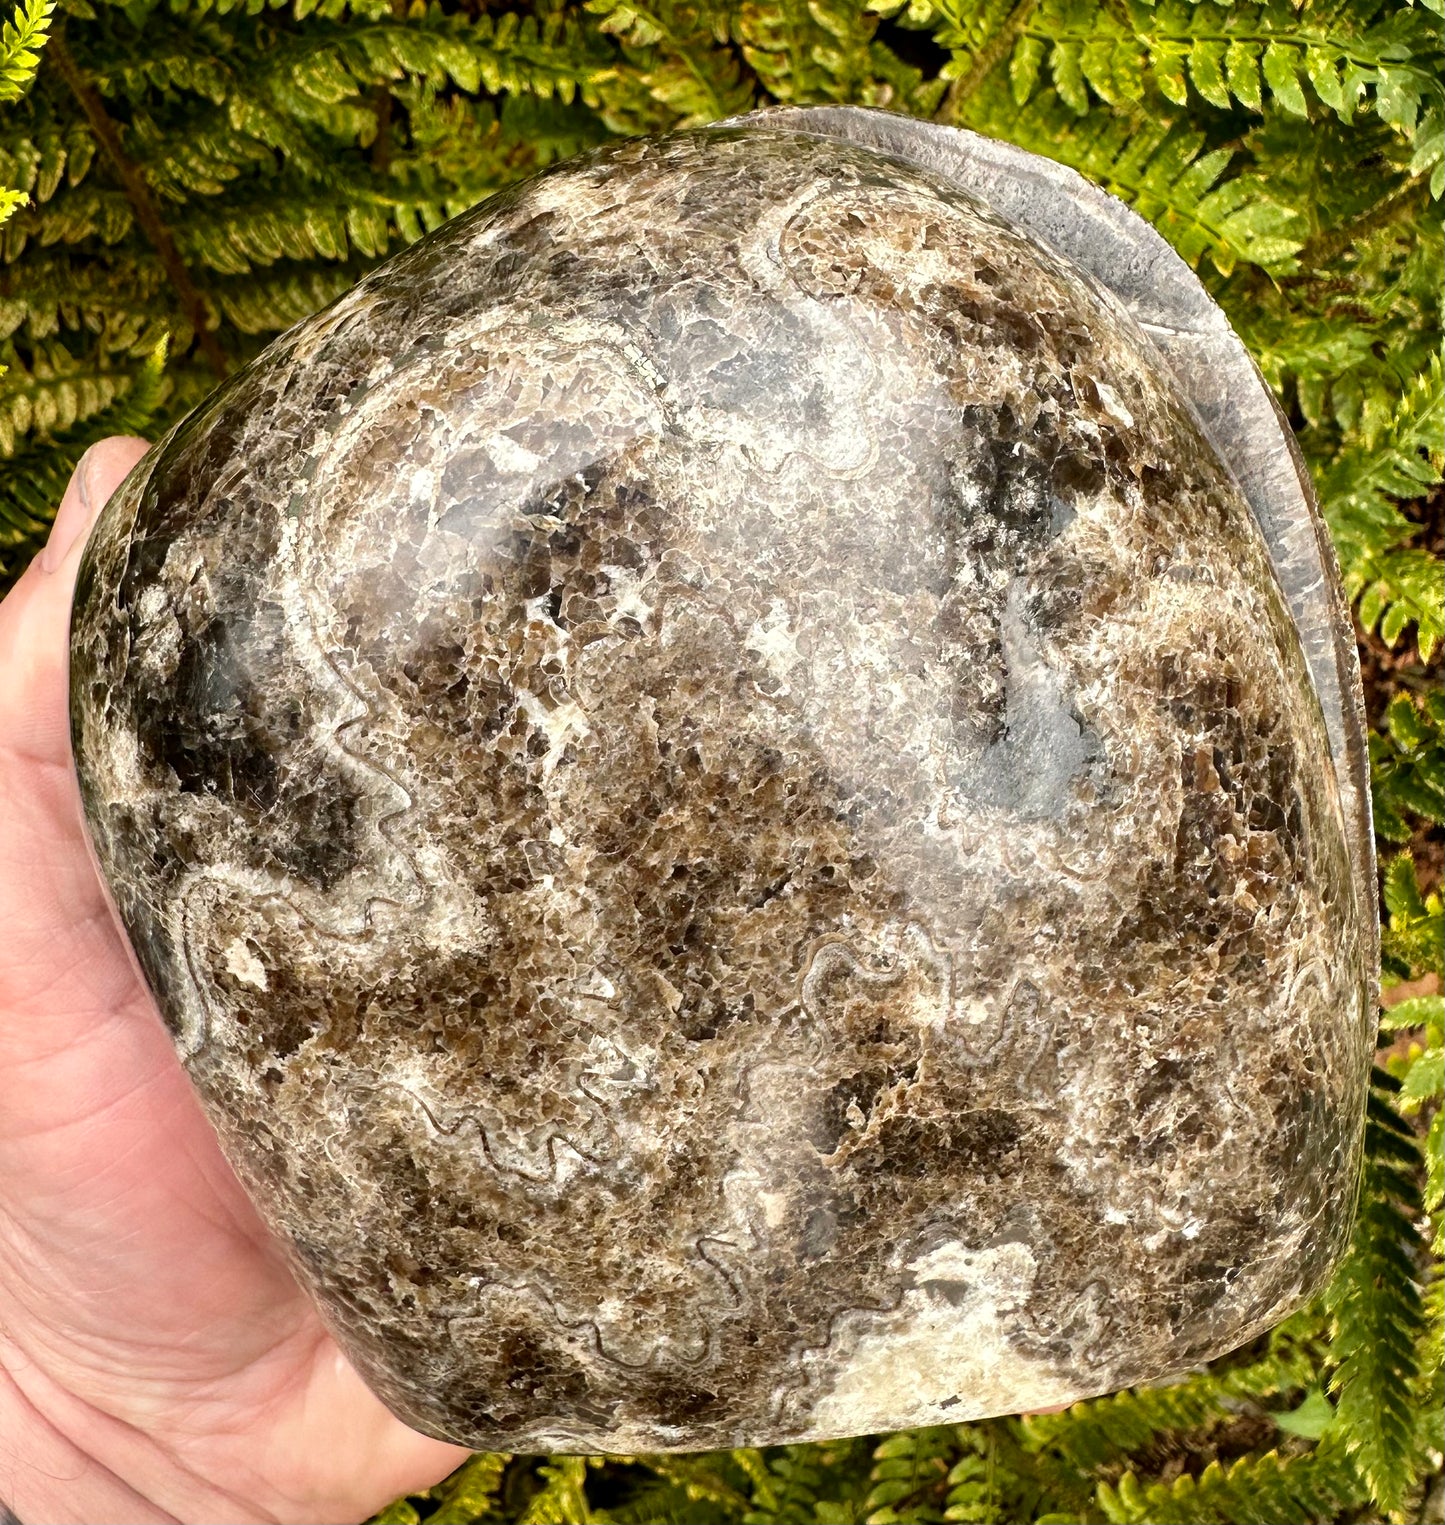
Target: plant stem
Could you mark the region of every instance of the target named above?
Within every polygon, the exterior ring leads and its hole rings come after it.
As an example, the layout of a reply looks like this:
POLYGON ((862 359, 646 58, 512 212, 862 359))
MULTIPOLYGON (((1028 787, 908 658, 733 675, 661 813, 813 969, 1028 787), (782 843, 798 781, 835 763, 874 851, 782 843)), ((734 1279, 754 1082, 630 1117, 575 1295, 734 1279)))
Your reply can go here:
POLYGON ((968 73, 952 82, 936 115, 938 121, 956 124, 963 105, 993 70, 1007 55, 1035 8, 1037 0, 1020 0, 1004 25, 976 54, 968 73))
POLYGON ((226 357, 209 323, 206 305, 178 251, 172 233, 162 217, 143 171, 123 152, 119 126, 109 114, 97 89, 78 67, 59 30, 50 38, 46 51, 82 109, 96 138, 111 162, 139 224, 152 245, 178 297, 183 313, 195 332, 201 351, 219 379, 227 374, 226 357))

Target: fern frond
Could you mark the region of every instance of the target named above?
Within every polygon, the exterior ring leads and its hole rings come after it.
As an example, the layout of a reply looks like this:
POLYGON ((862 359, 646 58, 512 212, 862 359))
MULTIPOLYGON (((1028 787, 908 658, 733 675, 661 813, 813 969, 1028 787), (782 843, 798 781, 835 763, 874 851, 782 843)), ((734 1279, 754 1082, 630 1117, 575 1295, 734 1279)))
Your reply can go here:
POLYGON ((1376 834, 1391 843, 1409 842, 1414 830, 1407 817, 1413 815, 1440 825, 1445 824, 1445 695, 1433 691, 1417 702, 1407 695, 1397 695, 1386 709, 1384 733, 1372 734, 1369 741, 1376 834))
POLYGON ((954 120, 965 97, 1006 57, 1032 11, 1037 0, 980 0, 975 5, 956 0, 906 0, 883 0, 868 0, 868 9, 899 20, 899 24, 910 29, 930 31, 933 43, 949 55, 939 74, 935 89, 919 102, 919 114, 933 114, 946 84, 949 94, 941 112, 943 120, 954 120))
POLYGON ((727 1452, 714 1456, 653 1456, 645 1459, 643 1465, 678 1491, 687 1502, 703 1506, 709 1518, 718 1522, 738 1520, 747 1512, 750 1500, 725 1476, 723 1464, 727 1459, 727 1452))
POLYGON ((26 92, 34 78, 39 64, 40 49, 44 46, 55 7, 55 0, 19 0, 16 9, 0 28, 0 104, 17 100, 26 92))
POLYGON ((754 1483, 751 1506, 743 1518, 745 1525, 803 1525, 816 1519, 815 1510, 824 1486, 823 1470, 816 1448, 804 1445, 790 1445, 775 1449, 767 1458, 768 1482, 766 1488, 754 1483))
POLYGON ((14 456, 22 439, 32 434, 54 438, 110 406, 131 385, 134 372, 128 367, 114 364, 108 356, 76 356, 57 342, 36 347, 26 363, 12 347, 3 353, 10 370, 0 383, 0 456, 14 456))
POLYGON ((653 127, 698 125, 750 109, 754 92, 726 45, 732 29, 728 8, 714 3, 684 3, 678 0, 587 0, 585 9, 598 19, 599 32, 619 40, 623 62, 613 65, 613 75, 637 88, 631 92, 603 91, 604 103, 635 121, 640 106, 653 127), (623 104, 631 93, 630 112, 623 104))
MULTIPOLYGON (((55 0, 21 0, 14 14, 0 29, 0 104, 18 100, 33 82, 39 61, 39 49, 44 43, 55 0)), ((38 178, 44 178, 45 155, 37 153, 33 163, 23 167, 29 173, 23 180, 14 171, 21 166, 5 161, 10 157, 0 153, 0 225, 28 202, 28 193, 38 178)), ((0 366, 0 375, 4 374, 4 366, 0 366)))
POLYGON ((960 1449, 958 1432, 952 1427, 938 1427, 903 1432, 886 1438, 875 1449, 870 1489, 864 1504, 868 1525, 920 1525, 924 1522, 941 1520, 949 1487, 949 1476, 960 1449))
MULTIPOLYGON (((441 1483, 417 1498, 426 1505, 425 1518, 429 1525, 480 1525, 484 1522, 499 1521, 498 1496, 511 1456, 498 1453, 477 1453, 441 1483)), ((420 1525, 423 1515, 412 1500, 403 1498, 397 1501, 373 1520, 369 1525, 420 1525)))
POLYGON ((538 1467, 538 1475, 544 1485, 529 1501, 517 1525, 607 1525, 607 1514, 590 1508, 585 1491, 589 1460, 580 1456, 559 1456, 538 1467))
MULTIPOLYGON (((763 88, 776 101, 790 103, 841 101, 882 105, 884 92, 874 71, 879 57, 872 44, 877 20, 853 0, 811 0, 810 4, 794 0, 741 4, 733 25, 742 55, 763 88)), ((895 71, 894 84, 915 91, 920 81, 895 71)))
POLYGON ((1021 1420, 1025 1446, 1033 1452, 1051 1451, 1071 1468, 1085 1476, 1143 1447, 1159 1433, 1172 1429, 1192 1429, 1224 1414, 1227 1394, 1218 1381, 1206 1374, 1170 1386, 1131 1390, 1075 1404, 1060 1414, 1031 1416, 1021 1420))
POLYGON ((949 1470, 943 1520, 953 1525, 992 1525, 1000 1516, 1002 1470, 998 1453, 999 1426, 990 1424, 959 1426, 957 1436, 964 1452, 949 1470))
POLYGON ((1375 445, 1351 444, 1342 449, 1319 481, 1322 506, 1338 550, 1347 593, 1361 601, 1361 621, 1368 630, 1380 622, 1383 637, 1392 645, 1409 623, 1415 622, 1421 655, 1427 660, 1445 633, 1445 596, 1438 562, 1425 553, 1402 548, 1417 528, 1398 511, 1392 500, 1419 497, 1440 481, 1445 459, 1445 375, 1437 352, 1402 400, 1385 435, 1375 445))
POLYGON ((1379 626, 1380 635, 1387 645, 1394 646, 1408 627, 1413 624, 1422 659, 1429 661, 1445 633, 1445 591, 1441 584, 1441 565, 1437 558, 1423 549, 1406 548, 1385 552, 1360 569, 1364 586, 1359 596, 1358 610, 1361 623, 1366 630, 1379 626))
POLYGON ((1383 894, 1388 919, 1382 933, 1383 960, 1386 973, 1406 980, 1424 973, 1445 974, 1445 914, 1439 894, 1423 895, 1419 886, 1415 864, 1409 853, 1401 853, 1388 863, 1384 871, 1383 894))
POLYGON ((1425 1329, 1419 1280, 1425 1248, 1417 1226, 1422 1212, 1418 1144, 1411 1129, 1390 1103, 1399 1083, 1377 1069, 1369 1104, 1365 1141, 1365 1169, 1360 1208, 1350 1249, 1323 1299, 1334 1320, 1330 1385, 1337 1398, 1338 1434, 1373 1496, 1387 1513, 1399 1509, 1420 1468, 1412 1392, 1419 1375, 1417 1346, 1425 1329))
POLYGON ((630 1490, 626 1503, 608 1508, 607 1518, 614 1525, 724 1525, 725 1521, 740 1518, 721 1514, 713 1505, 690 1498, 684 1488, 659 1479, 640 1483, 630 1490))
POLYGON ((997 80, 974 96, 965 113, 966 125, 1068 164, 1121 199, 1154 224, 1188 262, 1196 267, 1205 256, 1226 275, 1242 260, 1279 275, 1293 271, 1303 239, 1293 236, 1295 214, 1274 202, 1265 187, 1246 174, 1230 174, 1235 156, 1229 148, 1208 148, 1205 134, 1162 117, 1123 114, 1081 125, 1056 90, 1040 92, 1021 108, 997 80))
POLYGON ((38 201, 50 201, 74 150, 88 142, 88 137, 55 120, 47 111, 25 110, 7 114, 12 118, 0 123, 0 177, 19 191, 26 191, 38 201))
POLYGON ((1045 1496, 1052 1510, 1083 1510, 1092 1496, 1095 1479, 1114 1474, 1132 1458, 1147 1455, 1160 1438, 1182 1434, 1205 1435, 1212 1426, 1231 1423, 1243 1409, 1262 1415, 1264 1402, 1285 1397, 1287 1401, 1318 1380, 1323 1343, 1298 1315, 1275 1331, 1266 1352, 1240 1365, 1201 1372, 1166 1386, 1141 1388, 1078 1403, 1060 1414, 1031 1416, 1016 1422, 1032 1471, 1045 1485, 1045 1496))
POLYGON ((163 338, 136 372, 115 378, 108 404, 28 445, 6 461, 4 479, 0 489, 0 575, 12 576, 39 550, 65 486, 81 456, 93 443, 116 434, 145 434, 164 400, 167 344, 163 338))
POLYGON ((773 1476, 761 1451, 756 1448, 737 1448, 731 1454, 734 1465, 743 1475, 750 1490, 748 1521, 756 1521, 760 1515, 771 1519, 776 1513, 778 1502, 773 1476))
POLYGON ((1097 1500, 1110 1525, 1216 1525, 1222 1521, 1247 1521, 1254 1525, 1295 1525, 1331 1521, 1365 1502, 1367 1494, 1348 1456, 1338 1447, 1324 1442, 1312 1451, 1287 1457, 1272 1451, 1256 1457, 1244 1457, 1226 1467, 1212 1460, 1197 1479, 1186 1473, 1172 1482, 1141 1483, 1133 1472, 1126 1473, 1115 1488, 1101 1482, 1097 1500))
POLYGON ((387 253, 396 229, 399 211, 409 206, 415 211, 425 206, 425 195, 409 196, 401 187, 374 179, 338 174, 322 187, 281 175, 269 184, 259 183, 234 192, 217 206, 208 201, 197 206, 177 232, 177 242, 190 265, 226 276, 243 276, 286 259, 318 259, 343 263, 357 256, 371 261, 387 253))
POLYGON ((421 1515, 409 1498, 403 1497, 395 1501, 373 1517, 366 1525, 421 1525, 421 1515))
POLYGON ((1141 101, 1151 85, 1178 107, 1191 105, 1190 85, 1202 100, 1222 110, 1237 104, 1258 113, 1270 105, 1302 119, 1310 115, 1307 91, 1347 122, 1360 110, 1371 110, 1417 148, 1421 174, 1438 160, 1436 113, 1445 108, 1439 76, 1440 25, 1423 11, 1400 9, 1371 24, 1380 7, 1372 0, 1310 9, 1272 0, 1264 4, 1134 0, 1119 9, 1096 0, 1042 0, 1017 44, 1012 74, 1019 101, 1026 99, 1046 62, 1062 100, 1079 116, 1089 111, 1091 93, 1109 105, 1141 101))

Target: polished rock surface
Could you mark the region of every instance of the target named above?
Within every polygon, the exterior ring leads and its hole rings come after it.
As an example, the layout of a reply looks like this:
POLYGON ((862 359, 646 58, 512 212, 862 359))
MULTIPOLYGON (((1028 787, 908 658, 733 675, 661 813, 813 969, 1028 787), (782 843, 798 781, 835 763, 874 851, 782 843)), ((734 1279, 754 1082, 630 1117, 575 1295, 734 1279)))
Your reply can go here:
POLYGON ((1320 1285, 1349 1231, 1370 1040, 1368 934, 1320 700, 1250 506, 1140 328, 1098 282, 955 186, 855 145, 750 127, 628 144, 557 169, 449 224, 281 340, 154 449, 107 510, 87 552, 73 625, 73 724, 87 820, 118 910, 226 1151, 368 1381, 411 1424, 478 1448, 627 1451, 796 1440, 1015 1412, 1170 1374, 1251 1338, 1320 1285))

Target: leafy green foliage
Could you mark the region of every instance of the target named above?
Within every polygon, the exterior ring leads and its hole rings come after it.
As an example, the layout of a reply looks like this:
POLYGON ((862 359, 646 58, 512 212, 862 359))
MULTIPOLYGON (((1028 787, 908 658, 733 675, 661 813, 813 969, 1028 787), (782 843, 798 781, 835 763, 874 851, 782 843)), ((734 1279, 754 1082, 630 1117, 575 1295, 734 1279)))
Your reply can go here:
POLYGON ((0 27, 0 103, 14 102, 21 97, 32 82, 39 63, 39 51, 46 37, 54 9, 54 0, 21 0, 12 17, 0 27))
POLYGON ((1297 1525, 1301 1521, 1334 1519, 1359 1502, 1361 1491, 1354 1469, 1337 1446, 1321 1446, 1310 1453, 1284 1456, 1273 1450, 1259 1456, 1243 1457, 1228 1466, 1212 1460, 1197 1478, 1187 1472, 1171 1482, 1141 1483, 1133 1472, 1126 1472, 1117 1488, 1101 1483, 1098 1499, 1105 1519, 1113 1525, 1191 1525, 1195 1522, 1257 1522, 1261 1525, 1297 1525))
POLYGON ((1402 853, 1392 859, 1385 868, 1383 896, 1388 918, 1383 931, 1383 965, 1385 973, 1403 979, 1416 974, 1432 973, 1439 977, 1445 970, 1445 921, 1440 894, 1422 893, 1415 864, 1410 855, 1402 853))
POLYGON ((1411 840, 1413 819, 1421 819, 1437 826, 1445 825, 1445 695, 1435 689, 1418 700, 1407 694, 1398 694, 1386 709, 1382 731, 1371 736, 1370 748, 1375 827, 1377 834, 1386 841, 1397 844, 1411 840))
POLYGON ((1419 1345, 1426 1330, 1419 1281, 1425 1256, 1418 1225, 1422 1210, 1419 1141, 1385 1097, 1399 1090, 1399 1082, 1377 1070, 1367 1118, 1365 1174, 1351 1251, 1324 1299, 1332 1318, 1330 1388, 1336 1396, 1338 1435, 1380 1505, 1389 1513, 1399 1509, 1421 1466, 1416 1447, 1415 1386, 1419 1377, 1419 1345))
POLYGON ((1230 171, 1238 155, 1228 146, 1209 147, 1209 135, 1169 110, 1122 111, 1101 122, 1080 122, 1060 90, 1033 93, 1021 107, 999 79, 982 88, 969 106, 968 125, 993 136, 1004 136, 1069 165, 1133 206, 1165 235, 1185 259, 1197 267, 1206 254, 1217 271, 1227 275, 1242 261, 1277 275, 1294 274, 1305 235, 1295 212, 1271 199, 1257 177, 1230 171))
MULTIPOLYGON (((54 0, 21 0, 14 16, 0 27, 0 104, 17 101, 33 81, 39 62, 39 50, 45 40, 54 6, 54 0)), ((4 223, 27 199, 24 191, 7 184, 3 171, 6 161, 0 153, 0 223, 4 223)), ((0 363, 0 377, 7 367, 0 363)))
POLYGON ((1445 375, 1437 352, 1422 373, 1413 378, 1383 430, 1374 438, 1364 429, 1352 429, 1320 481, 1322 504, 1339 554, 1348 596, 1359 601, 1360 622, 1369 630, 1378 623, 1386 643, 1394 645, 1407 623, 1416 622, 1420 649, 1427 660, 1445 632, 1445 591, 1438 562, 1425 551, 1405 546, 1417 528, 1395 508, 1395 500, 1417 498, 1440 482, 1445 441, 1445 375))
POLYGON ((992 1470, 989 1465, 988 1438, 982 1436, 982 1446, 973 1445, 954 1463, 947 1476, 948 1489, 943 1517, 948 1522, 987 1522, 995 1517, 992 1470))
POLYGON ((1181 108, 1202 102, 1226 112, 1237 105, 1257 113, 1269 108, 1308 120, 1312 101, 1349 122, 1362 112, 1372 112, 1415 148, 1413 168, 1435 170, 1440 163, 1441 124, 1445 117, 1445 88, 1428 61, 1436 38, 1429 14, 1406 8, 1387 10, 1373 0, 1302 9, 1280 0, 1263 4, 1133 0, 1119 8, 1089 0, 1045 0, 1018 39, 1013 73, 1019 98, 1025 98, 1046 62, 1061 98, 1077 115, 1087 114, 1092 95, 1111 105, 1141 101, 1151 90, 1181 108))
POLYGON ((588 1504, 585 1488, 588 1460, 582 1457, 562 1456, 542 1464, 537 1469, 542 1486, 529 1502, 519 1519, 519 1525, 599 1525, 605 1517, 594 1512, 588 1504))
MULTIPOLYGON (((37 391, 31 406, 48 406, 67 419, 66 425, 50 429, 45 444, 33 443, 9 459, 4 479, 0 479, 0 568, 12 547, 25 547, 48 528, 49 519, 75 466, 89 446, 113 434, 144 434, 155 416, 163 395, 167 340, 162 338, 134 373, 119 378, 105 405, 83 415, 76 401, 58 396, 59 386, 37 391)), ((12 388, 11 396, 25 397, 26 393, 12 388)), ((0 416, 0 433, 6 420, 0 416)))
MULTIPOLYGON (((1445 383, 1440 356, 1445 108, 1440 0, 581 0, 66 0, 18 0, 0 32, 0 384, 0 579, 14 575, 40 544, 69 472, 86 446, 107 433, 160 431, 273 336, 338 295, 378 261, 506 184, 613 136, 704 122, 769 103, 850 102, 882 106, 987 132, 1070 165, 1133 205, 1201 273, 1297 429, 1361 624, 1413 676, 1371 716, 1375 814, 1382 842, 1405 850, 1445 812, 1444 704, 1408 653, 1428 664, 1445 640, 1442 569, 1425 526, 1445 470, 1445 383)), ((1410 1519, 1441 1464, 1442 1025, 1439 987, 1416 984, 1385 1013, 1382 1058, 1365 1137, 1363 1202, 1349 1253, 1329 1290, 1257 1343, 1169 1384, 1100 1397, 1066 1411, 815 1445, 633 1459, 476 1457, 440 1487, 386 1510, 388 1525, 474 1521, 849 1525, 863 1521, 1275 1521, 1410 1519)), ((1438 888, 1406 850, 1384 865, 1383 972, 1387 983, 1440 977, 1445 927, 1438 888)))
POLYGON ((868 1525, 909 1525, 938 1516, 938 1506, 952 1483, 951 1463, 958 1447, 956 1432, 948 1427, 902 1432, 885 1439, 876 1449, 868 1494, 864 1505, 868 1525))
POLYGON ((500 1454, 482 1453, 474 1457, 448 1479, 438 1491, 438 1507, 428 1515, 429 1525, 464 1525, 491 1512, 498 1501, 504 1470, 510 1458, 500 1454))
MULTIPOLYGON (((1445 1000, 1439 994, 1409 997, 1386 1010, 1382 1025, 1387 1032, 1407 1035, 1405 1052, 1395 1051, 1386 1061, 1389 1073, 1400 1081, 1399 1106, 1402 1114, 1428 1118, 1425 1140, 1426 1168, 1422 1204, 1432 1227, 1432 1248, 1437 1258, 1445 1246, 1445 1112, 1440 1100, 1445 1094, 1445 1000)), ((1439 1333, 1440 1269, 1438 1263, 1432 1269, 1425 1295, 1427 1324, 1439 1333)), ((1434 1345, 1427 1344, 1423 1367, 1426 1372, 1440 1373, 1438 1339, 1434 1345)))

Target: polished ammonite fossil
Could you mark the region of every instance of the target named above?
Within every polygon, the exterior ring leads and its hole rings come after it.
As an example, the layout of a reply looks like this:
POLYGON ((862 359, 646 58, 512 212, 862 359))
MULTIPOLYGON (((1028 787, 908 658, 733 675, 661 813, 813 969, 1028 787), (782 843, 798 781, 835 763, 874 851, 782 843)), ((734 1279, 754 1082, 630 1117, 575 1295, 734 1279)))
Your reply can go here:
POLYGON ((225 1149, 342 1343, 383 1398, 416 1428, 480 1448, 632 1451, 804 1439, 1018 1411, 1170 1374, 1251 1338, 1321 1284, 1349 1229, 1367 1068, 1376 928, 1353 659, 1328 549, 1267 391, 1195 278, 1133 214, 1031 155, 873 112, 784 112, 590 154, 495 197, 380 268, 229 381, 150 453, 106 510, 86 555, 73 622, 73 726, 88 823, 121 919, 225 1149))

